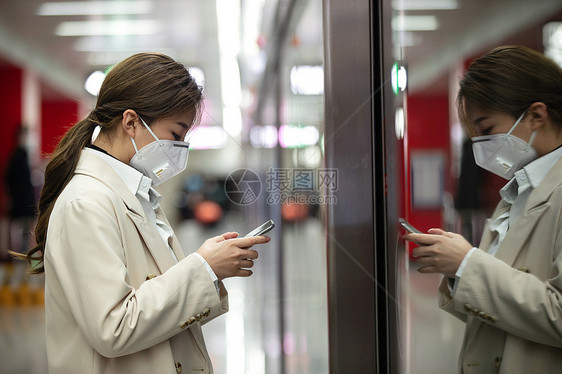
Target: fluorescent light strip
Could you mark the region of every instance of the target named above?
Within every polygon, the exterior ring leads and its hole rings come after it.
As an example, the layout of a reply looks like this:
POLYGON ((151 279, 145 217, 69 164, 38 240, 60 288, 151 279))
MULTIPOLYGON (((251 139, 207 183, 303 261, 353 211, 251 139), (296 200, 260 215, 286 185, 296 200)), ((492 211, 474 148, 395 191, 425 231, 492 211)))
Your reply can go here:
POLYGON ((152 12, 154 8, 154 2, 146 0, 139 0, 137 1, 80 1, 58 2, 46 2, 40 5, 37 11, 37 15, 46 16, 60 16, 83 15, 113 15, 136 14, 148 14, 152 12))
POLYGON ((290 86, 293 94, 308 95, 322 95, 324 92, 324 72, 322 66, 300 65, 302 66, 293 66, 290 71, 290 86))
POLYGON ((141 37, 137 37, 133 38, 125 36, 123 37, 115 37, 99 35, 79 37, 74 45, 74 50, 84 52, 97 52, 116 51, 159 50, 167 46, 168 42, 165 36, 166 35, 158 34, 156 35, 145 35, 141 37))
POLYGON ((428 31, 437 30, 439 26, 438 22, 436 17, 431 15, 427 16, 408 16, 400 15, 392 18, 392 29, 396 31, 428 31))
POLYGON ((392 5, 393 9, 398 10, 449 10, 458 9, 458 0, 393 0, 392 5))
POLYGON ((227 136, 223 128, 219 126, 213 126, 199 125, 194 131, 190 139, 190 149, 219 149, 224 147, 227 141, 227 136))
POLYGON ((82 36, 105 35, 150 35, 158 33, 160 28, 158 22, 154 20, 104 20, 100 21, 74 21, 62 22, 57 28, 54 35, 61 36, 82 36))
MULTIPOLYGON (((239 42, 240 16, 240 5, 238 1, 226 0, 216 0, 219 54, 220 62, 222 106, 222 116, 223 126, 227 133, 236 139, 239 139, 242 129, 242 115, 240 107, 241 99, 241 90, 240 69, 238 61, 238 56, 240 48, 239 42)), ((244 372, 240 368, 237 372, 244 372)))

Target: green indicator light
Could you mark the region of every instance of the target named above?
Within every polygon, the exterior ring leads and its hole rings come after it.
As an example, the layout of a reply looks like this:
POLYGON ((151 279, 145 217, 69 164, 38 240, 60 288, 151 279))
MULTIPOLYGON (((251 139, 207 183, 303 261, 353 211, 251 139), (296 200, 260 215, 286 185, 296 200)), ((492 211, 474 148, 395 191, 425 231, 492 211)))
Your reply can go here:
POLYGON ((392 67, 391 72, 391 83, 393 92, 396 96, 399 94, 399 90, 398 77, 399 66, 397 62, 395 62, 392 67))

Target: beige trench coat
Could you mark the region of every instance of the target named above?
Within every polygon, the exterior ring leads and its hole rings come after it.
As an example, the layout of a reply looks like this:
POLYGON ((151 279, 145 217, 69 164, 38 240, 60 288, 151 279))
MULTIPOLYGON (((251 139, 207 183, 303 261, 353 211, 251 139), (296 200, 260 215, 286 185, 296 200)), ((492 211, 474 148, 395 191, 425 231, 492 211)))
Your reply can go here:
MULTIPOLYGON (((538 373, 545 374, 562 372, 562 158, 549 172, 541 184, 532 191, 523 210, 516 218, 494 257, 485 252, 494 238, 494 234, 486 227, 480 246, 481 251, 477 251, 469 258, 453 299, 444 280, 441 284, 439 306, 466 322, 466 329, 459 361, 459 372, 484 374, 491 373, 519 374, 538 373)), ((500 202, 488 224, 510 207, 500 202)))
MULTIPOLYGON (((89 152, 83 152, 74 176, 57 200, 50 218, 45 255, 46 297, 45 301, 47 354, 50 373, 97 373, 103 374, 142 373, 174 374, 178 372, 189 373, 213 373, 200 326, 228 310, 226 291, 222 285, 220 298, 207 270, 195 255, 185 257, 175 236, 169 242, 179 262, 177 264, 155 227, 149 223, 137 198, 128 190, 123 181, 104 160, 89 152)), ((156 217, 165 221, 164 213, 159 209, 156 217)))

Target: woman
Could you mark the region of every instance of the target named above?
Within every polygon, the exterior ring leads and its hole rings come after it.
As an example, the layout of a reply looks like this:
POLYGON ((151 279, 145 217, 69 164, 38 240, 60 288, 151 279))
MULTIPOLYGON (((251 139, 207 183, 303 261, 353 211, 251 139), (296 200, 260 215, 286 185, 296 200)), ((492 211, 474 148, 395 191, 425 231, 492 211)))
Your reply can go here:
POLYGON ((534 51, 521 47, 500 47, 487 53, 472 64, 461 81, 457 101, 460 119, 473 137, 473 149, 476 161, 480 166, 509 180, 501 192, 502 200, 487 223, 480 245, 474 248, 462 236, 432 228, 428 234, 406 234, 405 239, 422 244, 413 251, 422 273, 443 273, 445 277, 440 287, 439 306, 467 323, 459 362, 459 373, 559 373, 562 366, 562 70, 553 61, 534 51))
POLYGON ((46 281, 46 334, 49 369, 50 373, 169 373, 184 372, 213 373, 200 325, 227 311, 227 293, 221 280, 233 276, 248 276, 257 252, 247 248, 269 241, 268 237, 240 238, 231 232, 209 239, 195 253, 185 257, 177 239, 160 207, 160 195, 151 187, 176 175, 186 167, 188 148, 185 138, 200 116, 202 97, 200 89, 184 67, 165 55, 145 53, 132 56, 111 69, 101 87, 95 109, 67 132, 57 147, 46 169, 44 186, 40 197, 38 222, 36 230, 37 246, 28 253, 27 260, 44 262, 46 281), (94 143, 90 144, 96 126, 102 128, 94 143))

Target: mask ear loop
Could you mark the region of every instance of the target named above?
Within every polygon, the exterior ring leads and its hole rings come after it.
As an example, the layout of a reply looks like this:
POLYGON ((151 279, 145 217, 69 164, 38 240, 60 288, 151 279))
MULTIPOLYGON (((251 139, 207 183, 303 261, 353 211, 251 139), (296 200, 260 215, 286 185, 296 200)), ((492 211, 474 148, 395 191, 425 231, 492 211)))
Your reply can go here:
POLYGON ((533 131, 530 138, 528 145, 529 149, 530 148, 537 134, 537 132, 535 131, 533 131))
POLYGON ((139 118, 143 124, 149 132, 155 139, 161 148, 163 145, 163 144, 154 133, 142 118, 139 115, 139 118))
MULTIPOLYGON (((140 119, 142 123, 150 133, 155 139, 161 148, 163 145, 158 138, 154 133, 149 127, 143 119, 139 116, 139 120, 140 119)), ((131 140, 134 148, 135 150, 135 154, 138 155, 139 158, 142 158, 142 155, 139 153, 138 148, 136 145, 136 143, 132 137, 130 137, 131 140)))
MULTIPOLYGON (((524 117, 526 114, 527 110, 524 111, 522 115, 521 115, 513 126, 509 131, 504 138, 504 139, 509 135, 512 133, 515 128, 524 117)), ((530 148, 531 148, 533 142, 537 134, 536 131, 533 131, 530 138, 529 142, 527 144, 527 149, 530 148)))
POLYGON ((130 140, 131 139, 133 146, 135 150, 135 153, 140 157, 138 158, 142 158, 142 156, 138 153, 138 149, 135 142, 133 138, 131 136, 130 140))
POLYGON ((525 110, 517 120, 512 127, 504 137, 503 139, 505 140, 514 130, 523 118, 525 117, 527 110, 525 110))

